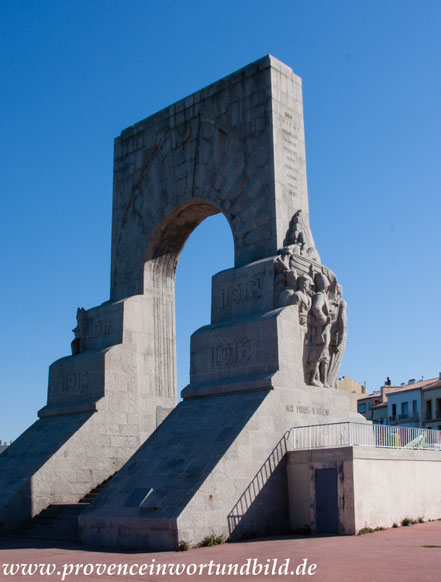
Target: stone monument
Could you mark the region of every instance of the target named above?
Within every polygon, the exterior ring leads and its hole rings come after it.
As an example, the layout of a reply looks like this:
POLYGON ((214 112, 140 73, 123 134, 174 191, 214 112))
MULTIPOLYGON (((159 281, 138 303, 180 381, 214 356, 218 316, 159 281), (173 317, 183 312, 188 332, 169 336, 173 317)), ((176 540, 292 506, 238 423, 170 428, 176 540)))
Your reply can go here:
POLYGON ((181 539, 196 543, 209 534, 225 534, 236 540, 246 533, 264 534, 284 532, 288 528, 284 433, 292 426, 359 419, 351 395, 335 389, 346 340, 346 304, 334 273, 321 264, 309 226, 301 81, 290 68, 269 55, 123 131, 115 142, 111 283, 110 300, 97 307, 78 311, 71 354, 50 366, 47 406, 39 412, 40 419, 0 457, 0 520, 3 533, 53 502, 73 503, 106 478, 118 471, 102 492, 79 517, 81 540, 109 547, 137 549, 175 549, 181 539), (174 281, 178 258, 188 236, 203 219, 221 211, 228 220, 234 237, 235 267, 213 276, 211 323, 192 334, 190 382, 177 406, 175 359, 174 281))

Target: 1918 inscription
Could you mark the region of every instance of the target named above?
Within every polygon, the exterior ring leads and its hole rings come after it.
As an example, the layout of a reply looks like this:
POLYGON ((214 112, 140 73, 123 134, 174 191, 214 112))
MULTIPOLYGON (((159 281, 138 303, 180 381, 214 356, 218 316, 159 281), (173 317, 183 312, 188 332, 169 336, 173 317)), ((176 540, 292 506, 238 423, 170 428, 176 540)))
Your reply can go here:
POLYGON ((255 301, 261 298, 262 295, 261 290, 264 272, 253 279, 236 283, 223 288, 221 292, 222 296, 222 307, 229 307, 234 304, 238 304, 251 301, 255 301))

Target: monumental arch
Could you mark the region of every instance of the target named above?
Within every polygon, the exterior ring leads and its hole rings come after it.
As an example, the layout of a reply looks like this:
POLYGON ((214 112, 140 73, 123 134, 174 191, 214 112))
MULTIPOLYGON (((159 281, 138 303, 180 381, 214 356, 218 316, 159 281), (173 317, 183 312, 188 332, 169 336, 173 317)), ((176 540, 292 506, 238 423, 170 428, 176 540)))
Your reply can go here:
POLYGON ((0 528, 4 534, 52 503, 73 503, 116 471, 106 488, 79 517, 81 538, 85 542, 118 548, 174 549, 182 539, 198 542, 206 535, 224 533, 234 539, 251 530, 257 534, 280 533, 288 528, 284 434, 291 426, 348 420, 355 417, 352 395, 336 391, 337 376, 346 341, 346 304, 334 273, 321 264, 309 227, 301 81, 290 68, 269 55, 123 131, 115 141, 111 281, 110 299, 95 309, 78 309, 71 354, 50 366, 47 404, 39 413, 39 419, 0 458, 0 528), (221 211, 228 220, 234 238, 235 266, 212 277, 212 322, 192 335, 190 380, 177 407, 175 358, 174 281, 179 255, 189 235, 203 219, 221 211))

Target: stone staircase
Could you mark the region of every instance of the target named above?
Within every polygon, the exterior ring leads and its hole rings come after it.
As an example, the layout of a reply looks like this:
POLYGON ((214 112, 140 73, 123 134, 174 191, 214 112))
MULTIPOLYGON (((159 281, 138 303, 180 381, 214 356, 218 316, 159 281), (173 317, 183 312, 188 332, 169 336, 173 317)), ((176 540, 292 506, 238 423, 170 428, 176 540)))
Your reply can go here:
POLYGON ((101 491, 114 475, 107 479, 83 497, 78 503, 72 504, 51 504, 32 519, 20 526, 15 532, 15 536, 22 538, 44 539, 62 541, 78 541, 78 516, 101 491))

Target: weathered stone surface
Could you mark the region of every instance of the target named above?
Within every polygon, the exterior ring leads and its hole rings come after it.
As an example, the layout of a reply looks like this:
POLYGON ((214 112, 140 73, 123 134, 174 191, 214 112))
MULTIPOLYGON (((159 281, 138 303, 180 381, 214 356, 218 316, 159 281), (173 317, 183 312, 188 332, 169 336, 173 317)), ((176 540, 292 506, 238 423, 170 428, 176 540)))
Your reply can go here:
POLYGON ((86 311, 88 324, 76 336, 80 340, 78 354, 59 359, 49 367, 48 403, 39 413, 40 419, 7 449, 0 459, 0 533, 9 533, 22 522, 37 514, 51 503, 74 503, 120 468, 177 403, 175 382, 160 392, 149 374, 155 364, 147 349, 155 337, 145 315, 148 302, 142 295, 115 302, 86 311))
MULTIPOLYGON (((140 272, 144 269, 143 293, 155 295, 158 287, 172 301, 174 271, 181 246, 190 230, 212 209, 206 202, 212 203, 228 217, 235 241, 236 267, 213 276, 212 323, 192 335, 190 383, 183 391, 184 399, 110 484, 105 494, 79 519, 83 540, 127 548, 174 549, 182 538, 197 543, 206 535, 223 533, 235 538, 251 531, 262 534, 285 531, 288 526, 286 488, 283 465, 284 432, 294 425, 333 422, 354 417, 352 397, 332 389, 346 339, 345 307, 335 275, 321 264, 309 227, 300 79, 270 56, 193 97, 158 114, 138 124, 128 136, 144 151, 157 126, 165 137, 158 150, 152 150, 143 168, 134 162, 121 180, 121 191, 133 192, 130 198, 118 195, 134 233, 119 221, 113 238, 113 293, 141 288, 140 272), (130 244, 141 250, 142 242, 159 221, 149 251, 136 263, 130 244), (187 123, 181 130, 181 141, 173 137, 176 127, 171 122, 176 111, 184 112, 187 123), (137 506, 126 502, 136 491, 151 493, 137 506), (189 184, 196 204, 181 204, 181 197, 187 197, 189 184), (249 100, 250 87, 262 100, 262 108, 249 100), (178 180, 171 172, 176 172, 178 157, 185 166, 178 180), (232 84, 241 99, 232 101, 232 84), (118 249, 124 238, 126 256, 118 249), (117 276, 121 270, 132 282, 117 276), (132 219, 136 202, 137 220, 132 219), (230 123, 239 116, 241 124, 230 123), (246 120, 256 118, 254 126, 246 120), (163 167, 168 162, 168 175, 163 167)), ((131 159, 133 145, 119 150, 131 159)))
POLYGON ((335 275, 321 264, 309 227, 301 85, 300 79, 285 65, 269 55, 123 131, 115 141, 111 283, 110 300, 95 308, 78 310, 71 355, 50 366, 47 406, 40 411, 40 420, 16 442, 2 464, 0 514, 4 531, 53 502, 74 502, 126 463, 80 520, 82 536, 85 541, 127 548, 175 548, 179 539, 200 540, 205 534, 226 532, 238 538, 247 528, 262 533, 286 528, 286 488, 282 468, 283 432, 294 425, 351 419, 352 396, 333 389, 346 339, 345 305, 335 275), (192 335, 190 385, 183 391, 184 401, 167 417, 176 404, 174 281, 179 254, 192 230, 208 216, 222 212, 231 226, 235 248, 235 267, 213 277, 212 323, 192 335), (159 427, 134 456, 130 457, 160 423, 159 427), (24 460, 16 479, 14 473, 19 458, 24 460), (32 456, 24 451, 32 439, 32 456), (26 511, 15 511, 20 502, 26 511))

